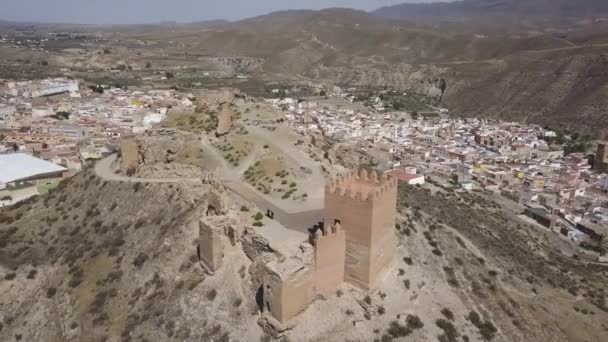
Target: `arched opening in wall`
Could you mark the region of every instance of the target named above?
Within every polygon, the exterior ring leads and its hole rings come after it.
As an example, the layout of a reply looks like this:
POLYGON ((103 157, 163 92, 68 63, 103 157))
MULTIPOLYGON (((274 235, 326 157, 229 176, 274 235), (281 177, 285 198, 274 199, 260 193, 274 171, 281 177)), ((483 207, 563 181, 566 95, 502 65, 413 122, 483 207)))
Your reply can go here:
POLYGON ((264 312, 264 290, 263 285, 261 285, 256 292, 256 303, 260 312, 264 312))
POLYGON ((334 219, 334 225, 339 224, 341 225, 341 220, 339 219, 334 219))
POLYGON ((217 211, 215 207, 212 205, 208 205, 207 209, 206 216, 213 216, 217 215, 217 211))

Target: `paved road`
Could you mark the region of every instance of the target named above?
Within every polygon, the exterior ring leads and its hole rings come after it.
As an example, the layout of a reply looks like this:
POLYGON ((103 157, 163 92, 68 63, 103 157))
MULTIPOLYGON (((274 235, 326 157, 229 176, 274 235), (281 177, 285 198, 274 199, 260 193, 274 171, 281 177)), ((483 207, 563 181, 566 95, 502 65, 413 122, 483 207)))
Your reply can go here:
POLYGON ((143 178, 131 177, 115 174, 112 166, 116 159, 116 154, 113 154, 97 162, 94 169, 97 176, 109 181, 115 181, 139 183, 181 183, 183 182, 202 183, 201 178, 143 178))

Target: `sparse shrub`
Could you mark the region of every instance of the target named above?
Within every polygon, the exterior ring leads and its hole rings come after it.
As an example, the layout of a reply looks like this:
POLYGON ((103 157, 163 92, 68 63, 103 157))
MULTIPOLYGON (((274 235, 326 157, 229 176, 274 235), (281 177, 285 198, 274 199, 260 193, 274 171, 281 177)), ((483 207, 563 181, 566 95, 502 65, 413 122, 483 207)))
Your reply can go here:
POLYGON ((217 291, 214 289, 212 289, 208 291, 205 296, 208 299, 206 300, 212 301, 216 298, 217 294, 217 291))
POLYGON ((443 269, 447 276, 447 279, 448 283, 450 286, 458 288, 460 286, 455 274, 454 270, 450 267, 444 267, 443 269))
POLYGON ((240 307, 243 301, 241 298, 237 298, 233 303, 233 306, 238 308, 239 307, 240 307))
POLYGON ((255 227, 263 227, 264 225, 265 224, 261 221, 255 221, 252 225, 255 227))
POLYGON ((497 331, 496 327, 490 322, 488 321, 484 321, 479 328, 479 331, 481 335, 484 340, 489 341, 493 339, 494 338, 497 331))
POLYGON ((410 288, 410 280, 408 279, 404 279, 406 280, 403 280, 404 287, 409 290, 410 288))
POLYGON ((478 327, 482 324, 481 318, 478 313, 474 311, 470 311, 469 315, 468 316, 469 321, 475 326, 478 327))
POLYGON ((74 276, 73 276, 71 280, 69 281, 68 285, 72 288, 78 287, 82 282, 82 278, 74 276))
POLYGON ((367 294, 364 298, 364 302, 369 305, 371 305, 372 301, 371 297, 368 295, 367 294))
POLYGON ((9 280, 9 281, 14 279, 16 276, 16 274, 14 273, 10 273, 6 274, 4 278, 5 280, 9 280))
POLYGON ((56 288, 52 287, 51 287, 47 289, 46 294, 47 298, 51 298, 54 297, 57 291, 56 288))
POLYGON ((253 218, 254 218, 255 221, 261 221, 263 219, 264 215, 260 212, 259 212, 255 214, 253 218))
POLYGON ((141 218, 134 224, 134 228, 137 229, 139 229, 145 222, 146 221, 142 218, 141 218))
POLYGON ((384 315, 386 311, 384 307, 385 306, 379 306, 377 311, 379 315, 384 315))
POLYGON ((133 261, 132 265, 139 269, 141 268, 141 267, 145 262, 148 258, 148 256, 144 253, 140 253, 133 261))
POLYGON ((445 318, 451 321, 455 320, 454 319, 454 315, 453 313, 450 309, 446 308, 443 308, 441 311, 445 318))
POLYGON ((411 257, 404 257, 403 260, 406 264, 411 265, 413 264, 413 261, 411 257))
POLYGON ((340 289, 339 288, 336 292, 336 296, 339 297, 341 297, 343 295, 343 291, 340 289))
POLYGON ((248 212, 249 210, 250 209, 246 206, 245 205, 241 206, 240 210, 243 212, 248 212))
POLYGON ((37 273, 37 270, 36 269, 32 269, 32 271, 31 269, 27 276, 27 279, 34 279, 37 273))
POLYGON ((420 329, 424 327, 424 323, 422 321, 418 316, 414 315, 408 315, 406 320, 408 328, 409 328, 413 330, 418 329, 420 329))
POLYGON ((438 256, 442 256, 444 254, 438 249, 436 248, 432 250, 432 253, 438 256))
POLYGON ((447 320, 443 319, 437 319, 436 324, 439 328, 443 330, 446 342, 456 342, 459 334, 458 334, 457 330, 451 322, 447 320))
POLYGON ((397 321, 392 321, 389 326, 387 332, 390 336, 394 338, 405 337, 411 334, 412 333, 412 329, 411 329, 397 321))
POLYGON ((351 309, 347 309, 345 312, 346 315, 348 316, 352 316, 354 313, 351 309))

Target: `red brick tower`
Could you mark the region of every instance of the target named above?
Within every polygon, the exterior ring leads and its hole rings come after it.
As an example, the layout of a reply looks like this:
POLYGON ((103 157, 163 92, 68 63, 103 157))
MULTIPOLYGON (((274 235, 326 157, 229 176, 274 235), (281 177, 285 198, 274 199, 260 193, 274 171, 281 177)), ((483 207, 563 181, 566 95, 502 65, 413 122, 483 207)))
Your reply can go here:
POLYGON ((345 281, 365 289, 375 288, 381 280, 394 258, 396 251, 396 239, 394 231, 396 211, 397 181, 391 177, 384 174, 380 178, 376 172, 369 174, 365 169, 358 172, 353 171, 332 181, 325 187, 325 227, 332 227, 335 223, 339 223, 346 233, 345 281))

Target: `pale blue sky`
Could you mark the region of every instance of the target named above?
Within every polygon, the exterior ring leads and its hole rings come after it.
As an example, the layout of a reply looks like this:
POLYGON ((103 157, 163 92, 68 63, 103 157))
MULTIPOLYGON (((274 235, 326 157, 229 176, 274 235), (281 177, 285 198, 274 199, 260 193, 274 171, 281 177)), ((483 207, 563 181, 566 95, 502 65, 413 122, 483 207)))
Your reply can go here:
POLYGON ((26 21, 103 24, 146 23, 164 21, 190 22, 217 19, 223 19, 232 20, 265 14, 273 11, 291 9, 317 9, 333 7, 346 7, 367 10, 371 10, 384 6, 406 2, 431 2, 439 0, 0 0, 0 19, 16 21, 26 21))

